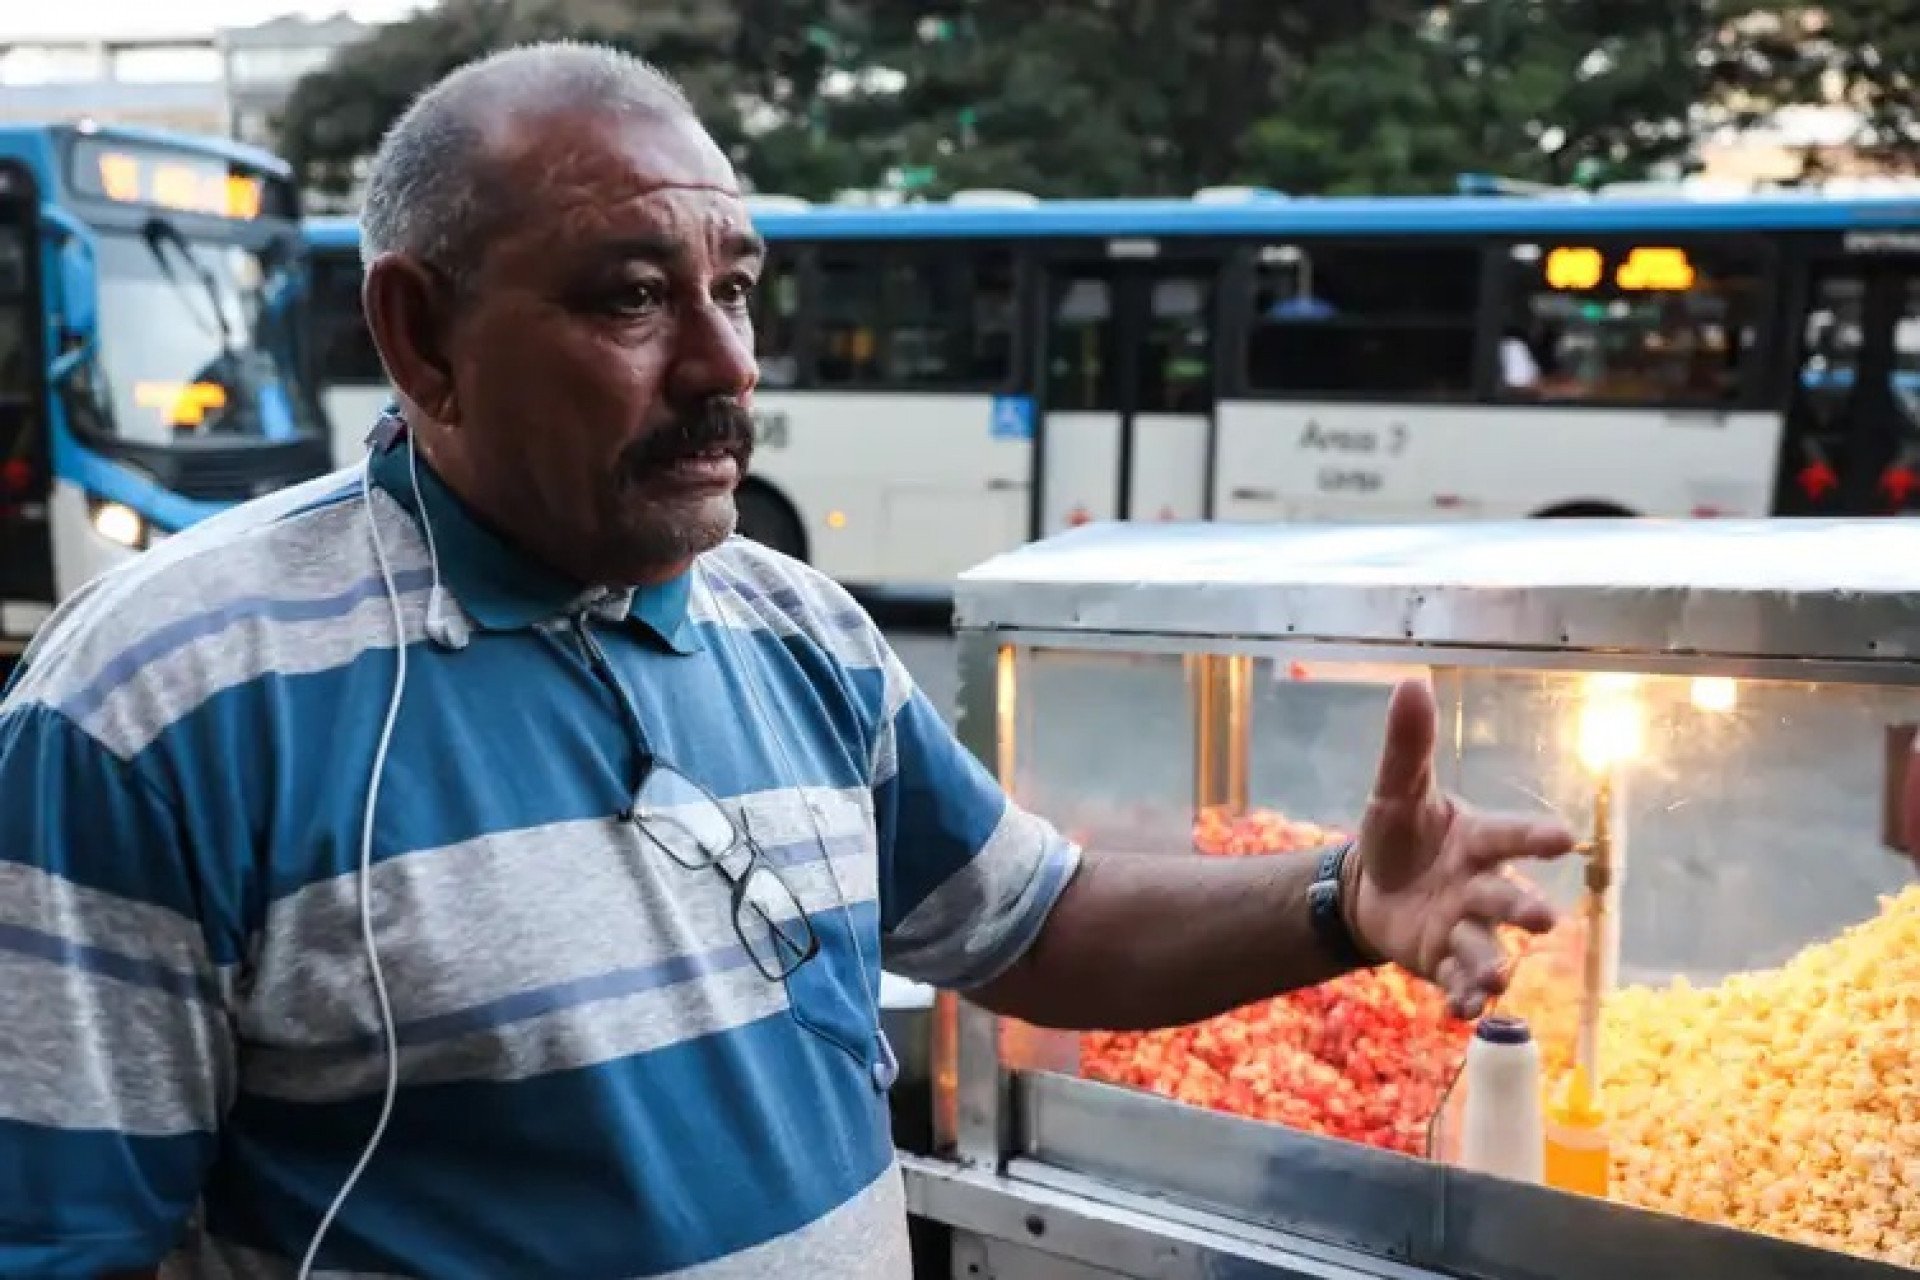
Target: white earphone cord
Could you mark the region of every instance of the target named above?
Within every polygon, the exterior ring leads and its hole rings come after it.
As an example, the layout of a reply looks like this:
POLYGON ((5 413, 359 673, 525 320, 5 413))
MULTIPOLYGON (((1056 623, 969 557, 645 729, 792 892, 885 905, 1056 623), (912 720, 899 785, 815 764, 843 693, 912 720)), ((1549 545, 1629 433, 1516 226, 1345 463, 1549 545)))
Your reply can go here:
MULTIPOLYGON (((380 788, 406 686, 408 635, 399 591, 374 508, 370 464, 362 468, 361 486, 369 531, 389 607, 395 641, 395 669, 392 690, 371 766, 362 823, 357 875, 359 921, 380 1019, 385 1075, 382 1099, 376 1122, 358 1158, 318 1224, 299 1267, 296 1280, 309 1280, 325 1238, 380 1146, 395 1107, 399 1080, 397 1029, 379 955, 373 923, 370 878, 375 821, 380 788)), ((891 1075, 898 1069, 881 1022, 878 996, 867 976, 864 950, 835 866, 811 804, 806 804, 807 820, 823 859, 838 908, 847 924, 878 1047, 886 1058, 885 1068, 891 1075)), ((746 689, 761 725, 769 731, 788 778, 799 788, 799 775, 781 734, 775 730, 759 691, 760 681, 730 636, 725 641, 732 659, 747 672, 746 689)), ((427 621, 435 622, 442 596, 437 547, 422 499, 412 441, 408 441, 409 476, 427 545, 431 578, 427 621)))
MULTIPOLYGON (((366 795, 358 855, 357 882, 359 922, 377 1005, 382 1037, 385 1072, 382 1100, 376 1122, 358 1159, 322 1217, 310 1241, 298 1271, 298 1280, 309 1280, 324 1239, 379 1148, 396 1104, 399 1076, 397 1029, 379 956, 373 921, 370 879, 375 822, 381 784, 407 682, 408 642, 405 617, 395 576, 384 545, 373 500, 370 459, 362 471, 361 484, 369 531, 391 616, 395 646, 395 666, 392 690, 372 761, 366 795)), ((430 617, 440 596, 439 566, 431 526, 421 505, 421 523, 425 530, 432 578, 429 602, 430 617)), ((411 442, 407 442, 410 473, 416 504, 421 501, 411 442)))

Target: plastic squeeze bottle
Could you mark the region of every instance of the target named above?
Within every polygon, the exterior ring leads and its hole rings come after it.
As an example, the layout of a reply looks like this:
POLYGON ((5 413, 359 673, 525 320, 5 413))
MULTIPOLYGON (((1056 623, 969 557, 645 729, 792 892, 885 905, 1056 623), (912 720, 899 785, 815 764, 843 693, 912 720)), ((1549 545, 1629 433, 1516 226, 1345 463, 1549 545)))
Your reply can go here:
POLYGON ((1610 1181, 1610 1140, 1601 1093, 1583 1065, 1576 1065, 1568 1072, 1548 1109, 1545 1148, 1546 1183, 1558 1189, 1603 1198, 1608 1196, 1610 1181))
POLYGON ((1464 1084, 1466 1091, 1460 1161, 1464 1167, 1515 1180, 1538 1183, 1545 1177, 1540 1052, 1524 1019, 1492 1014, 1478 1021, 1466 1055, 1464 1084))

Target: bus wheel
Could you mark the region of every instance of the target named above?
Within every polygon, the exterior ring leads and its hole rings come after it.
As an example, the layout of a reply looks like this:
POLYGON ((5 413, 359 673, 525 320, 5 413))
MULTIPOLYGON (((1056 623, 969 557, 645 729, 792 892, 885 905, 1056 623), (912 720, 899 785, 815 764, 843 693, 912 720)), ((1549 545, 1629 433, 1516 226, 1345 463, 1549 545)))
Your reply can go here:
POLYGON ((737 530, 741 535, 797 560, 806 560, 805 534, 798 517, 789 503, 777 493, 763 485, 748 480, 739 487, 735 495, 738 517, 737 530))
POLYGON ((1597 502, 1572 502, 1535 513, 1532 518, 1631 518, 1633 513, 1615 505, 1597 502))

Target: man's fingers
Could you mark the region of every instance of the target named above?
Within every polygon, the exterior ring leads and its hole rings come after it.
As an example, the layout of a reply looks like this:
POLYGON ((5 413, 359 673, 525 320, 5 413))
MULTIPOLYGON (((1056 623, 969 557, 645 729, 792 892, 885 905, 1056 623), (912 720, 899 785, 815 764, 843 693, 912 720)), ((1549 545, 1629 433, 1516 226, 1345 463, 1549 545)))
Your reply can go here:
POLYGON ((1386 719, 1385 737, 1373 792, 1374 801, 1415 801, 1425 798, 1430 788, 1432 756, 1437 734, 1437 710, 1431 690, 1423 681, 1412 680, 1400 682, 1392 695, 1386 719))
POLYGON ((1436 969, 1437 979, 1443 972, 1447 977, 1441 982, 1454 1016, 1469 1019, 1478 1017, 1488 998, 1506 990, 1509 976, 1505 953, 1488 927, 1476 920, 1464 919, 1455 924, 1449 936, 1447 956, 1436 969))
POLYGON ((1497 874, 1483 874, 1471 881, 1462 897, 1461 909, 1464 916, 1491 926, 1513 924, 1533 933, 1542 933, 1552 928, 1556 916, 1550 905, 1528 886, 1497 874))
POLYGON ((1527 890, 1535 893, 1539 892, 1538 885, 1517 865, 1513 863, 1508 863, 1498 867, 1498 874, 1527 890))
POLYGON ((1456 1009, 1454 1003, 1454 992, 1458 990, 1465 991, 1465 984, 1461 981, 1459 964, 1448 954, 1439 961, 1431 980, 1447 997, 1450 1009, 1456 1009))
POLYGON ((1459 818, 1454 835, 1473 870, 1487 870, 1516 859, 1554 859, 1570 851, 1575 845, 1575 836, 1566 824, 1556 819, 1515 817, 1470 813, 1459 818))

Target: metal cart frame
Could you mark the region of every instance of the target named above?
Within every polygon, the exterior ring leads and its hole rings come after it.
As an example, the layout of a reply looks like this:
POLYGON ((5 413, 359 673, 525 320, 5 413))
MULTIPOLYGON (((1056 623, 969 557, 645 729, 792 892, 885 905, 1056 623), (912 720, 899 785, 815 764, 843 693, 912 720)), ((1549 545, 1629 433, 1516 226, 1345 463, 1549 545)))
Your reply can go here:
MULTIPOLYGON (((1920 686, 1920 521, 1580 522, 1393 527, 1092 526, 1016 551, 963 576, 956 592, 962 739, 1005 778, 1017 749, 1008 708, 1013 650, 1030 647, 1185 655, 1196 746, 1195 804, 1246 805, 1250 667, 1257 657, 1752 677, 1920 686)), ((934 1155, 903 1155, 911 1212, 953 1228, 955 1275, 979 1280, 1274 1277, 1398 1280, 1449 1275, 1576 1280, 1837 1280, 1910 1274, 1902 1268, 1465 1171, 1071 1077, 1018 1070, 1005 1059, 1000 1020, 964 1000, 942 995, 932 1023, 934 1155)))

